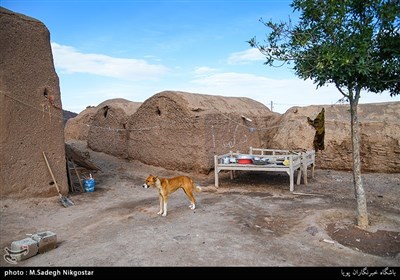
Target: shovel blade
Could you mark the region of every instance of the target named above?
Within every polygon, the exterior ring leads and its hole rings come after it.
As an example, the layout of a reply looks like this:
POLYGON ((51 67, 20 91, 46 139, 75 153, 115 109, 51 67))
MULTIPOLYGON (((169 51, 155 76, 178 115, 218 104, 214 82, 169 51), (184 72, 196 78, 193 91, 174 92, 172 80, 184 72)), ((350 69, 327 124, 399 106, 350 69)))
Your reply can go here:
POLYGON ((60 199, 60 201, 64 207, 68 207, 74 205, 74 203, 69 199, 67 197, 61 196, 60 199))

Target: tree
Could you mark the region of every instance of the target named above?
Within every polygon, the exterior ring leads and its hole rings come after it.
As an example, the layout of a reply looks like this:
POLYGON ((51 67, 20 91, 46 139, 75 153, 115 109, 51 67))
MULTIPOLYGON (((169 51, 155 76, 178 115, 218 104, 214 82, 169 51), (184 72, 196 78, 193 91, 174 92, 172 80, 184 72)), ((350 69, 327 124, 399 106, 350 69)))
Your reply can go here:
POLYGON ((388 92, 392 96, 398 95, 400 90, 400 0, 293 0, 291 6, 294 12, 300 12, 299 22, 294 25, 290 19, 286 22, 275 23, 271 21, 266 22, 260 19, 263 24, 271 30, 262 44, 255 37, 248 41, 251 46, 259 49, 266 58, 265 65, 276 66, 276 62, 292 64, 297 76, 305 80, 310 79, 319 87, 330 83, 335 85, 338 90, 343 96, 342 100, 350 103, 353 174, 353 181, 357 206, 357 225, 361 228, 367 228, 369 224, 366 199, 361 176, 359 127, 357 109, 360 96, 362 90, 377 93, 388 92))

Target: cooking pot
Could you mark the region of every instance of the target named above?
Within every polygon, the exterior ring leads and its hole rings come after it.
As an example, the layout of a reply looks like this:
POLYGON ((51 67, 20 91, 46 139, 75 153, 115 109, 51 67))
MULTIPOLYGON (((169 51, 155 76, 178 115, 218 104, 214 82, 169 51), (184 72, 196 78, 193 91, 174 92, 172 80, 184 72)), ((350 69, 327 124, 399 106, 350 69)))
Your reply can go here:
POLYGON ((253 157, 250 155, 238 155, 238 161, 236 161, 240 164, 252 164, 253 162, 253 157))

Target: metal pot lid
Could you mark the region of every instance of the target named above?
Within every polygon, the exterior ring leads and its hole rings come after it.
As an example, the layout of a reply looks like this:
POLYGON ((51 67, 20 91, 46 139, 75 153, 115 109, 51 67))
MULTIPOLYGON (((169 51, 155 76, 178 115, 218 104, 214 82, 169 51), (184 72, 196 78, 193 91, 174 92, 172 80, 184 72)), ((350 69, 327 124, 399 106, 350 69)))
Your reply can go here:
POLYGON ((253 156, 249 155, 242 154, 244 155, 238 155, 238 157, 236 158, 241 159, 253 159, 253 156))

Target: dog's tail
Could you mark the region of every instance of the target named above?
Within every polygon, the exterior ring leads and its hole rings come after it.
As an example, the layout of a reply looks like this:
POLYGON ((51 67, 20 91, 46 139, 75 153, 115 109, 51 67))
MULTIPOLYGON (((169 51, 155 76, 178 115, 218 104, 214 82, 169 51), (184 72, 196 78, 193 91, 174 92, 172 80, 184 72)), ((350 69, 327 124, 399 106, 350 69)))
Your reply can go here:
POLYGON ((202 192, 202 188, 199 186, 194 184, 194 190, 197 192, 202 192))

